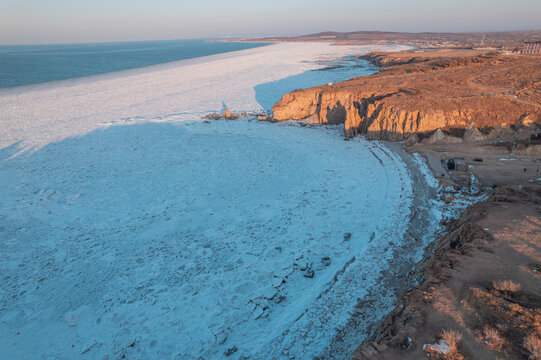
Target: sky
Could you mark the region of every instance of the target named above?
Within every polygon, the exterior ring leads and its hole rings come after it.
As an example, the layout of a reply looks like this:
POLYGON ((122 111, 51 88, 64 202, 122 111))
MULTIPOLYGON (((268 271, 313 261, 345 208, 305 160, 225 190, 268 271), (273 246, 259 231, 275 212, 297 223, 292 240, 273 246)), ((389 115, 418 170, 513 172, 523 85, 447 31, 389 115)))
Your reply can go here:
POLYGON ((541 0, 346 0, 160 0, 0 0, 0 44, 23 44, 154 40, 200 38, 298 35, 326 31, 346 31, 369 30, 422 32, 447 32, 518 30, 541 29, 541 0))

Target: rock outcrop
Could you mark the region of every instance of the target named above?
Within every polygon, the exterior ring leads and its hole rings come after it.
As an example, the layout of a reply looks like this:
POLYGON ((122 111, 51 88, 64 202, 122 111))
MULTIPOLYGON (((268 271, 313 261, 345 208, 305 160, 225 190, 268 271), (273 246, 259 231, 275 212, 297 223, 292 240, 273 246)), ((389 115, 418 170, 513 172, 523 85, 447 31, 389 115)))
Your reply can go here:
POLYGON ((438 129, 451 134, 458 132, 462 135, 465 129, 487 129, 535 123, 541 123, 541 67, 536 57, 514 57, 474 51, 441 51, 437 52, 377 53, 364 56, 383 68, 380 72, 371 76, 356 78, 345 82, 295 91, 286 95, 273 107, 274 119, 278 121, 295 120, 306 120, 321 124, 345 124, 345 138, 350 138, 358 134, 365 134, 370 138, 397 141, 406 140, 414 133, 426 137, 438 129))

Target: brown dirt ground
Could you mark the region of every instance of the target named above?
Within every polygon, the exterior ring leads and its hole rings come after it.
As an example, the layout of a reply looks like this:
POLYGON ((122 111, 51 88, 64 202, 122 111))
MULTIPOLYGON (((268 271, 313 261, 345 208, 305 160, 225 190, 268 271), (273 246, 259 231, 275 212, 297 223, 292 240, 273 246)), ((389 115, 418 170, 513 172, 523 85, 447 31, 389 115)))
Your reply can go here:
POLYGON ((487 144, 455 143, 457 144, 442 144, 416 145, 408 148, 408 152, 418 152, 426 157, 434 171, 434 175, 445 185, 454 185, 457 181, 465 185, 469 182, 472 172, 484 187, 491 187, 495 185, 507 185, 527 183, 541 183, 538 179, 541 179, 541 149, 531 147, 524 151, 509 151, 504 148, 495 147, 487 144), (462 172, 456 171, 451 173, 445 170, 441 164, 442 160, 450 159, 456 157, 463 157, 469 168, 469 172, 462 172), (480 162, 473 159, 483 160, 480 162))
POLYGON ((541 359, 541 185, 528 183, 522 186, 505 186, 494 189, 488 200, 469 207, 460 218, 449 225, 448 230, 425 265, 425 278, 421 285, 405 295, 377 332, 373 342, 367 344, 359 349, 354 359, 417 359, 430 357, 436 359, 541 359), (449 351, 446 355, 432 346, 438 343, 446 345, 449 351))

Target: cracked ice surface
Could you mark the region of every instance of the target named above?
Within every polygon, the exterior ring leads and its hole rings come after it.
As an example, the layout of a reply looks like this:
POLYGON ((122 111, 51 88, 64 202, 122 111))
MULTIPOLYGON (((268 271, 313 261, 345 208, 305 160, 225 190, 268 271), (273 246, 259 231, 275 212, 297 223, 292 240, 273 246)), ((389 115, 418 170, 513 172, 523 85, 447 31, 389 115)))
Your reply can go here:
MULTIPOLYGON (((412 186, 406 167, 391 154, 360 138, 345 143, 338 128, 305 128, 252 121, 216 121, 208 124, 198 121, 163 123, 131 121, 131 125, 102 127, 127 113, 145 120, 174 109, 173 101, 167 98, 145 106, 137 101, 143 92, 125 100, 123 83, 149 75, 151 93, 168 82, 175 68, 102 79, 74 81, 71 96, 64 86, 21 88, 0 96, 8 114, 28 114, 28 118, 20 124, 5 116, 0 171, 0 253, 0 350, 10 358, 109 359, 121 358, 165 359, 230 358, 287 358, 308 359, 320 354, 348 319, 357 301, 374 282, 391 254, 390 242, 398 243, 408 220, 412 186), (82 99, 80 110, 76 102, 97 90, 102 80, 113 93, 93 105, 94 115, 82 99), (58 93, 58 111, 70 120, 70 126, 56 122, 52 104, 45 99, 58 93), (39 148, 34 152, 12 157, 17 147, 4 147, 16 141, 39 148), (33 91, 37 102, 43 101, 45 118, 40 121, 39 106, 30 102, 33 91), (307 265, 314 270, 314 278, 305 277, 307 265), (122 108, 122 101, 132 102, 132 107, 122 108), (37 125, 30 124, 34 111, 37 125), (349 240, 344 239, 345 232, 353 234, 349 240)), ((222 103, 211 96, 188 110, 220 108, 222 103)), ((237 98, 239 110, 255 106, 252 93, 237 98)), ((325 53, 319 45, 313 45, 315 54, 325 53)), ((166 120, 178 120, 178 116, 162 116, 166 120)), ((247 62, 254 53, 248 49, 247 62)))
POLYGON ((268 353, 280 359, 285 348, 287 354, 307 359, 319 353, 346 320, 357 299, 364 294, 361 278, 369 285, 384 262, 385 253, 375 256, 366 253, 372 232, 383 238, 382 249, 399 236, 408 215, 410 185, 405 169, 364 140, 345 142, 338 130, 312 129, 244 121, 211 123, 149 124, 112 127, 48 146, 27 157, 23 155, 7 161, 1 168, 0 179, 5 196, 2 202, 2 305, 0 347, 15 357, 24 357, 25 351, 45 356, 72 358, 96 342, 88 353, 91 358, 118 353, 136 338, 135 350, 143 358, 218 358, 231 347, 238 346, 237 354, 265 358, 268 353), (315 278, 306 278, 300 268, 311 263, 315 278), (350 241, 343 241, 346 232, 353 233, 350 241), (321 259, 326 256, 332 261, 326 266, 321 259), (370 152, 385 160, 383 166, 370 152))

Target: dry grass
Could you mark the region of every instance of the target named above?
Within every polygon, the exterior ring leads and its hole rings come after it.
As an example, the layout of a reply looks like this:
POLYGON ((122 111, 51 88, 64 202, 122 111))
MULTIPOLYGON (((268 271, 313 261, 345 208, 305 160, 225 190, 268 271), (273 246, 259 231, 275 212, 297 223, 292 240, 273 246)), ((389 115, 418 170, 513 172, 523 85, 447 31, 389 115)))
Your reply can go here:
POLYGON ((458 344, 462 338, 462 336, 458 331, 454 330, 443 330, 441 336, 441 337, 448 345, 451 353, 454 353, 458 351, 458 344))
POLYGON ((438 341, 432 344, 428 344, 424 349, 424 350, 431 358, 443 360, 464 360, 464 357, 459 350, 459 343, 462 339, 462 335, 458 331, 454 330, 443 330, 440 336, 441 340, 438 341))
POLYGON ((517 292, 521 290, 521 288, 520 284, 514 283, 513 281, 509 280, 502 280, 498 281, 494 281, 493 283, 493 287, 497 290, 504 292, 513 293, 517 292))
POLYGON ((531 334, 525 338, 523 345, 526 350, 530 353, 529 357, 531 358, 529 359, 541 359, 541 339, 536 335, 532 333, 533 334, 531 334))
POLYGON ((491 327, 487 326, 485 326, 483 330, 483 334, 484 338, 488 341, 495 342, 499 340, 500 338, 499 332, 495 329, 491 327))
POLYGON ((481 341, 485 343, 488 347, 493 349, 497 351, 501 350, 501 349, 505 342, 500 333, 495 329, 487 325, 483 328, 482 332, 481 341))

